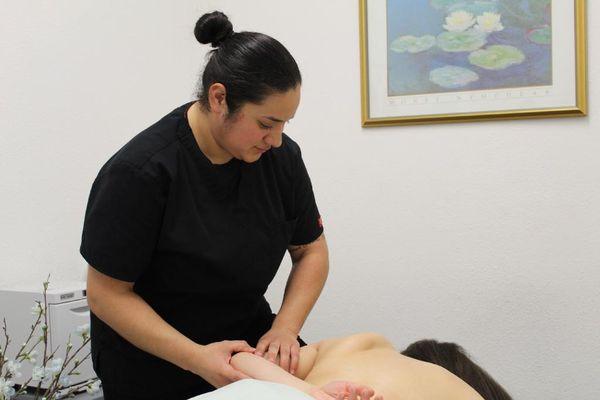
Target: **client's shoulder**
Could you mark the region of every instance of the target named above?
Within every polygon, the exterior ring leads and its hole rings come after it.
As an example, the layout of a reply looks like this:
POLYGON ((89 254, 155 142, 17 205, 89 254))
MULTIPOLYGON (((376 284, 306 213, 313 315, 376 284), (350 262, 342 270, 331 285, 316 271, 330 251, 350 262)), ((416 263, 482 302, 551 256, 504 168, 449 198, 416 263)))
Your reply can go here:
POLYGON ((319 352, 331 351, 342 352, 352 352, 384 347, 389 348, 393 348, 392 343, 384 336, 380 334, 372 332, 364 332, 362 333, 358 333, 347 336, 324 340, 318 343, 319 348, 319 352))
POLYGON ((370 348, 373 347, 388 347, 393 345, 384 335, 378 333, 372 332, 361 332, 363 333, 358 333, 345 337, 343 340, 347 343, 370 348))

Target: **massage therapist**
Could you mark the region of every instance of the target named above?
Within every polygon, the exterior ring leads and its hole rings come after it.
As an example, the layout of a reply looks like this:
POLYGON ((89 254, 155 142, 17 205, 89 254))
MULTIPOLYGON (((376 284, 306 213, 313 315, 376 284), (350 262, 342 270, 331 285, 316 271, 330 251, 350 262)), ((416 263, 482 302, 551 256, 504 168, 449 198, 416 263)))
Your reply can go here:
POLYGON ((200 43, 214 47, 203 72, 197 100, 179 106, 130 140, 104 164, 92 186, 85 217, 80 252, 88 263, 87 294, 91 312, 92 359, 95 371, 102 380, 105 400, 187 399, 245 377, 228 363, 233 353, 253 350, 294 374, 298 364, 299 346, 305 343, 297 336, 321 291, 328 273, 328 250, 310 180, 297 143, 283 133, 284 126, 295 114, 300 101, 301 75, 293 57, 280 42, 262 33, 234 31, 226 15, 216 11, 200 17, 193 32, 200 43), (286 250, 290 253, 293 264, 280 310, 275 316, 263 295, 278 269, 286 250))

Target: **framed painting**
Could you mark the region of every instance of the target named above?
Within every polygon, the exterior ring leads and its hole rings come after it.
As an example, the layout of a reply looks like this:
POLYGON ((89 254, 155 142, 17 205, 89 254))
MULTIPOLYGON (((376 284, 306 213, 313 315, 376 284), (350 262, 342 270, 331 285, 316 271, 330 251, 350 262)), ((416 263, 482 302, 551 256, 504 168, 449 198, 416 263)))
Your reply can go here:
POLYGON ((396 125, 471 121, 476 120, 578 116, 587 115, 586 20, 585 0, 359 0, 360 18, 362 125, 366 127, 396 125))

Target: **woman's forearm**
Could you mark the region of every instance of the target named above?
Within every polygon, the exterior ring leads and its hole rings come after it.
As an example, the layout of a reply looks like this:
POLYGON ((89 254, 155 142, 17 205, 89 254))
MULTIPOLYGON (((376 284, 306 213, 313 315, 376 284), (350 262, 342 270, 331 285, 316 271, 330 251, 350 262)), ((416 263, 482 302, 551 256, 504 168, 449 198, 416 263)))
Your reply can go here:
POLYGON ((292 375, 277 365, 263 358, 251 353, 244 352, 235 354, 231 359, 230 363, 235 369, 240 371, 251 377, 256 379, 278 383, 293 387, 305 393, 310 394, 316 387, 292 375))
POLYGON ((92 312, 125 339, 140 349, 170 362, 186 370, 192 370, 191 357, 202 347, 179 332, 165 321, 137 294, 127 286, 122 283, 108 282, 110 278, 89 267, 88 274, 88 302, 92 312))
POLYGON ((316 241, 305 248, 299 247, 290 251, 293 263, 293 267, 287 282, 282 305, 272 326, 282 325, 297 333, 299 333, 308 315, 314 306, 324 286, 329 271, 328 250, 324 234, 316 241))

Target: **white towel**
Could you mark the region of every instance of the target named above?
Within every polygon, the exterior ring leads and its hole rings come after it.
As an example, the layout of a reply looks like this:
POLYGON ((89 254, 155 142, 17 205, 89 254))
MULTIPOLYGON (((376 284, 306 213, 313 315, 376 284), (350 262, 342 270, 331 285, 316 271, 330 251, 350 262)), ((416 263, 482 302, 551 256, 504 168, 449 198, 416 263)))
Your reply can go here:
POLYGON ((315 400, 312 397, 294 388, 280 384, 252 379, 243 379, 208 393, 202 395, 196 396, 188 400, 315 400))

